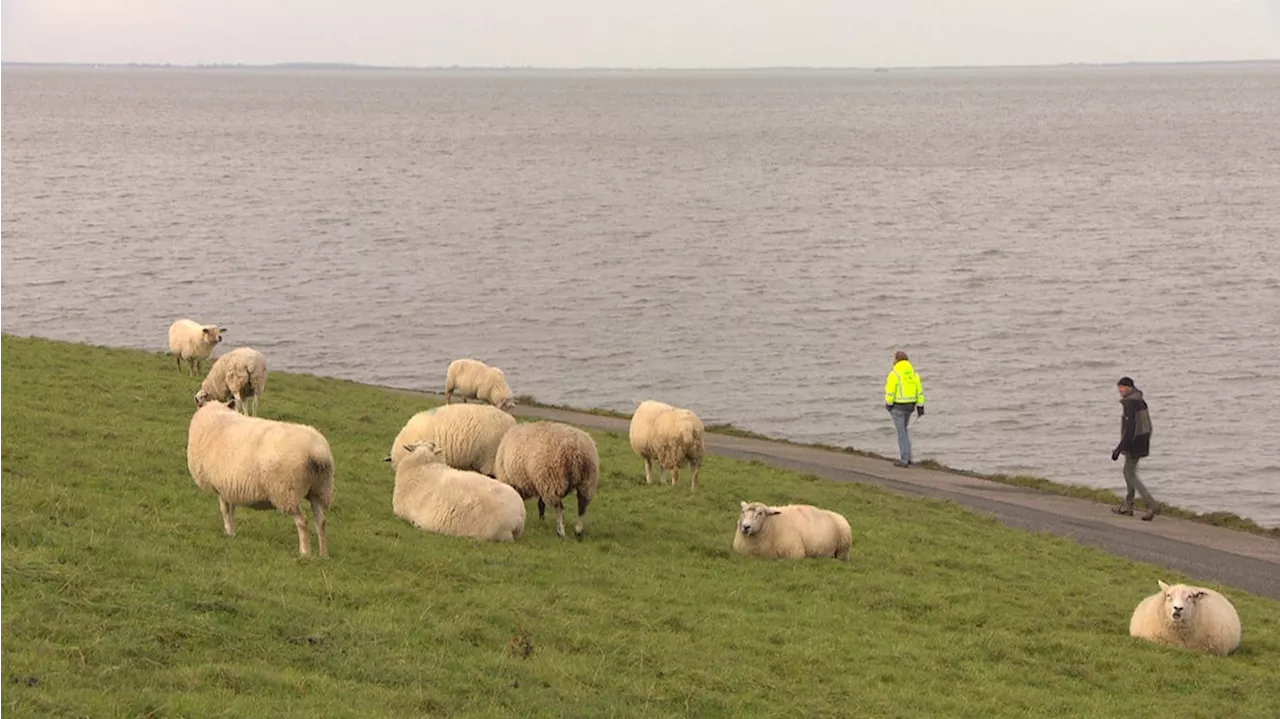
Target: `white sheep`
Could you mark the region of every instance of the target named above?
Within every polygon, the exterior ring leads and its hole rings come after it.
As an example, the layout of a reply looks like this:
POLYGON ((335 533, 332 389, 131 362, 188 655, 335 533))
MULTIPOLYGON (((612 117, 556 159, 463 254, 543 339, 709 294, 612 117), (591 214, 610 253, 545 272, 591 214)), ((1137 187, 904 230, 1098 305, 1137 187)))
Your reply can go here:
POLYGON ((596 444, 587 432, 569 425, 548 420, 517 425, 505 434, 499 446, 495 465, 497 479, 514 487, 523 499, 538 496, 539 519, 543 519, 548 503, 556 510, 558 536, 564 537, 563 498, 573 491, 577 492, 578 518, 574 531, 580 539, 584 533, 583 516, 598 487, 599 459, 596 444))
POLYGON ((514 541, 523 535, 526 512, 524 501, 515 489, 506 484, 476 472, 454 469, 446 464, 441 449, 429 440, 404 445, 405 454, 396 468, 393 502, 393 513, 421 529, 439 534, 493 541, 514 541))
POLYGON ((669 472, 672 486, 678 483, 679 466, 687 462, 691 468, 691 491, 696 491, 699 473, 705 448, 705 427, 694 412, 654 400, 642 401, 633 414, 629 427, 630 444, 634 452, 644 460, 646 484, 651 483, 651 467, 654 460, 658 462, 660 483, 664 472, 669 472))
POLYGON ((391 462, 393 472, 407 452, 405 445, 428 439, 439 447, 447 464, 457 469, 476 471, 491 477, 496 476, 494 465, 499 444, 504 434, 517 424, 516 419, 506 412, 489 405, 458 404, 440 406, 414 414, 397 435, 386 460, 391 462))
POLYGON ((448 367, 446 376, 445 393, 446 404, 450 403, 455 392, 465 401, 471 397, 509 412, 516 403, 511 389, 502 370, 496 367, 492 367, 478 360, 464 358, 454 360, 448 367))
POLYGON ((262 353, 249 347, 240 347, 224 354, 215 361, 195 397, 196 406, 200 407, 210 400, 225 402, 234 399, 235 410, 248 414, 257 415, 259 397, 265 389, 268 376, 267 361, 262 353), (245 398, 252 398, 252 412, 245 402, 245 398))
POLYGON ((230 403, 211 401, 195 411, 190 423, 187 451, 189 472, 197 486, 218 496, 226 534, 235 537, 235 510, 238 505, 260 510, 275 508, 293 517, 298 533, 300 555, 310 555, 310 538, 306 516, 301 505, 303 499, 309 500, 315 520, 320 556, 327 557, 325 513, 333 499, 335 466, 329 444, 322 434, 310 426, 241 415, 233 409, 234 400, 230 403))
POLYGON ((733 549, 741 555, 775 559, 795 559, 809 557, 831 557, 848 562, 852 541, 850 524, 842 514, 808 505, 789 505, 773 507, 760 503, 742 501, 740 505, 740 514, 733 542, 733 549))
POLYGON ((1169 585, 1158 580, 1161 591, 1146 597, 1136 607, 1131 618, 1129 632, 1131 636, 1156 643, 1181 647, 1223 656, 1229 655, 1239 646, 1241 635, 1241 623, 1237 611, 1228 599, 1212 589, 1182 584, 1169 585))
POLYGON ((202 361, 210 357, 216 345, 222 341, 222 335, 228 329, 217 325, 202 325, 186 318, 173 322, 168 331, 168 341, 169 351, 175 358, 177 367, 180 371, 184 358, 188 364, 189 375, 194 376, 202 361))

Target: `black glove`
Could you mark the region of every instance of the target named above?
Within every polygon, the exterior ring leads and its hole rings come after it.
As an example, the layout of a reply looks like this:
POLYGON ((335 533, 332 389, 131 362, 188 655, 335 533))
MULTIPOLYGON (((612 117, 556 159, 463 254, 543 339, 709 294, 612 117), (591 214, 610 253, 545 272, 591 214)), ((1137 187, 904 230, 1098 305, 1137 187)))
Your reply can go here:
POLYGON ((890 404, 886 404, 885 406, 886 410, 891 412, 893 408, 894 407, 890 404))
POLYGON ((924 406, 917 406, 916 408, 916 412, 918 417, 922 416, 925 412, 924 406))
POLYGON ((1117 461, 1120 455, 1120 451, 1121 450, 1118 449, 1114 450, 1111 456, 1112 461, 1117 461))

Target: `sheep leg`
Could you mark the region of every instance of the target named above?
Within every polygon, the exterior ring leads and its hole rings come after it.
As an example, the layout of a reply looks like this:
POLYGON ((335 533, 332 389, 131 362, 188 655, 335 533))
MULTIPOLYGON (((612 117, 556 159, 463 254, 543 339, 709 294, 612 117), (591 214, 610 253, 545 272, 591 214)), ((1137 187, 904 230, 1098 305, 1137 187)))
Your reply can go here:
POLYGON ((298 531, 300 555, 304 557, 310 555, 310 537, 307 517, 299 504, 292 515, 298 531))
POLYGON ((224 532, 229 536, 234 537, 236 533, 235 518, 235 505, 229 503, 224 499, 219 497, 220 508, 223 519, 224 527, 224 532))
POLYGON ((537 503, 539 516, 540 521, 544 519, 546 505, 543 499, 539 498, 537 503))
POLYGON ((445 403, 450 405, 453 392, 453 388, 446 388, 445 397, 445 403))
POLYGON ((678 484, 679 468, 679 464, 673 466, 671 470, 671 485, 674 486, 678 484))
POLYGON ((691 468, 691 492, 696 492, 697 489, 698 477, 700 467, 700 463, 694 463, 691 468))
POLYGON ((321 557, 328 557, 326 533, 326 514, 325 509, 314 497, 311 501, 312 512, 315 519, 318 544, 318 550, 321 557))
POLYGON ((174 354, 176 365, 179 372, 181 372, 182 366, 182 358, 181 354, 174 354))
POLYGON ((233 392, 233 396, 235 403, 236 412, 247 415, 248 413, 248 408, 244 404, 242 396, 239 392, 233 392))
POLYGON ((591 500, 580 492, 577 494, 578 502, 578 518, 574 528, 575 536, 581 538, 584 533, 584 516, 591 500))
POLYGON ((255 393, 252 397, 252 406, 253 404, 252 414, 257 417, 258 413, 258 395, 255 393))
MULTIPOLYGON (((652 461, 649 457, 644 459, 645 472, 646 484, 652 484, 651 475, 651 467, 652 461)), ((661 472, 660 474, 660 480, 661 478, 661 472)))
POLYGON ((565 533, 563 517, 564 508, 563 501, 557 501, 553 504, 556 511, 557 522, 556 530, 558 537, 565 538, 565 533))

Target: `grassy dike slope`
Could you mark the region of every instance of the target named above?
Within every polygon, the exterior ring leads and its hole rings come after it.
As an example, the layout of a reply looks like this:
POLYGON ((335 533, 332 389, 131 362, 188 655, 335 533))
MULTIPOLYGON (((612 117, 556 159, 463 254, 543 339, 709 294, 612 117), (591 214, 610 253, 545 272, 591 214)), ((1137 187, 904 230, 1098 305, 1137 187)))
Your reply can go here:
POLYGON ((556 538, 552 522, 538 523, 533 501, 525 537, 512 545, 483 544, 419 532, 390 513, 391 472, 381 460, 404 420, 428 405, 420 399, 339 380, 275 373, 260 405, 263 416, 313 424, 331 441, 337 464, 336 497, 329 524, 330 560, 299 560, 293 524, 282 514, 241 509, 236 539, 223 537, 216 498, 195 488, 184 465, 186 431, 198 379, 180 375, 163 355, 3 337, 3 710, 18 716, 568 716, 870 716, 1273 717, 1280 715, 1280 604, 1226 588, 1246 624, 1240 653, 1221 659, 1145 644, 1126 636, 1129 613, 1160 579, 1187 579, 1062 540, 1013 530, 954 506, 715 457, 704 467, 702 491, 643 484, 643 468, 620 435, 598 433, 602 484, 581 542, 556 538), (843 512, 855 527, 853 561, 754 562, 730 553, 738 500, 813 503, 843 512))

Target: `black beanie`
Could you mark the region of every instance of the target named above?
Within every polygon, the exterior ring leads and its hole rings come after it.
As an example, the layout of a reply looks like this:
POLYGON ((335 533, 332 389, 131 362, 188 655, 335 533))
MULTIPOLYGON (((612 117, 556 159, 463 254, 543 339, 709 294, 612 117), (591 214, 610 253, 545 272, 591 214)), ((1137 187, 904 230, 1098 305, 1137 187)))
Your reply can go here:
POLYGON ((1120 379, 1117 384, 1120 386, 1134 387, 1134 381, 1129 377, 1125 376, 1120 379))

